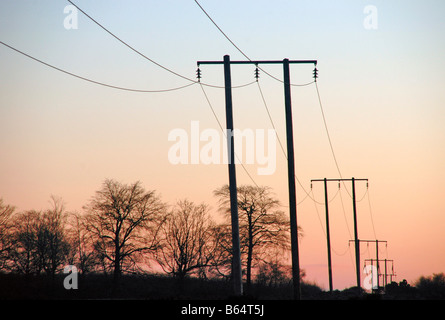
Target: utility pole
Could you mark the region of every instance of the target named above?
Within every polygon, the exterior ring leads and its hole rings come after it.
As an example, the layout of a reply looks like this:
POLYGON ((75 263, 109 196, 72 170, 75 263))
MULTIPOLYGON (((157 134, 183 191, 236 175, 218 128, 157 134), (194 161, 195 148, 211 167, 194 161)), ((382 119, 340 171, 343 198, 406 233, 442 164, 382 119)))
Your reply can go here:
MULTIPOLYGON (((285 102, 286 124, 286 129, 288 160, 288 180, 289 198, 291 242, 292 264, 293 285, 294 299, 300 300, 300 270, 299 261, 298 238, 296 202, 295 174, 292 116, 290 71, 289 64, 317 64, 317 60, 292 60, 286 59, 282 60, 244 61, 230 61, 229 55, 225 55, 223 61, 197 61, 198 66, 206 64, 224 64, 225 75, 226 105, 227 110, 228 93, 230 92, 230 111, 231 109, 231 87, 230 77, 230 71, 226 72, 226 70, 230 70, 230 64, 251 64, 255 65, 264 64, 283 64, 283 77, 285 102)), ((237 202, 231 202, 232 212, 232 220, 238 221, 238 216, 236 212, 236 220, 233 216, 234 211, 232 206, 237 206, 237 202)), ((229 168, 229 173, 235 174, 235 170, 232 172, 229 168)), ((240 260, 235 263, 241 265, 240 260)), ((231 132, 231 137, 233 140, 233 132, 231 132)), ((232 153, 234 152, 232 143, 232 153)), ((234 226, 232 223, 232 231, 234 226)), ((238 236, 238 244, 239 242, 239 234, 238 236)))
MULTIPOLYGON (((384 286, 385 288, 387 285, 387 277, 390 276, 391 283, 392 281, 392 277, 395 276, 394 271, 393 260, 391 259, 365 259, 365 263, 369 261, 371 262, 371 266, 373 265, 373 261, 379 262, 384 262, 385 267, 384 268, 385 272, 384 273, 384 286), (388 274, 388 270, 387 265, 388 262, 391 262, 392 271, 391 274, 388 274)), ((379 275, 383 275, 383 274, 382 274, 378 272, 377 278, 379 275)))
MULTIPOLYGON (((336 182, 345 181, 351 181, 352 183, 352 193, 353 207, 354 229, 355 254, 356 260, 356 275, 357 287, 359 291, 361 287, 360 282, 360 250, 358 234, 357 217, 356 203, 355 184, 356 181, 368 181, 368 179, 357 179, 353 177, 350 179, 315 179, 310 181, 338 181, 336 182)), ((327 190, 325 193, 325 197, 326 199, 327 190)), ((327 206, 327 202, 326 200, 326 204, 327 206)))
MULTIPOLYGON (((383 243, 387 244, 387 241, 383 240, 379 240, 375 239, 377 240, 359 240, 359 242, 364 242, 368 244, 370 243, 374 243, 375 241, 376 247, 376 259, 373 261, 377 261, 376 262, 377 273, 379 274, 379 261, 383 261, 381 260, 379 260, 379 252, 378 247, 379 243, 383 243)), ((377 277, 377 287, 379 287, 379 277, 377 277)), ((349 240, 350 242, 355 240, 349 240)), ((371 264, 372 266, 372 263, 371 264)))
POLYGON ((296 202, 295 172, 294 163, 294 154, 293 131, 292 117, 291 96, 290 79, 289 60, 284 58, 283 63, 284 87, 285 104, 286 124, 287 152, 288 162, 288 178, 289 200, 290 219, 291 239, 292 261, 292 270, 294 289, 294 297, 296 300, 300 300, 301 291, 300 286, 300 271, 299 260, 298 237, 296 202))
POLYGON ((356 262, 356 272, 357 286, 358 290, 361 286, 360 275, 360 249, 358 235, 357 219, 356 208, 356 201, 355 184, 355 180, 353 176, 351 180, 352 182, 352 187, 353 207, 354 227, 355 250, 356 262))
POLYGON ((311 183, 317 181, 323 181, 324 183, 325 204, 326 220, 326 228, 327 244, 328 264, 329 284, 331 294, 333 290, 332 273, 331 253, 330 236, 329 217, 328 202, 327 181, 326 177, 322 180, 318 179, 315 179, 311 180, 311 183))
POLYGON ((229 187, 230 194, 231 214, 232 236, 232 274, 234 285, 235 295, 242 295, 243 291, 242 282, 241 257, 240 250, 239 225, 237 199, 237 185, 236 180, 235 157, 234 147, 233 124, 231 81, 230 58, 229 56, 224 56, 224 76, 225 82, 226 118, 227 140, 228 155, 229 187))
POLYGON ((387 276, 390 276, 390 280, 392 283, 392 277, 395 276, 394 269, 394 260, 384 259, 385 265, 385 289, 387 285, 387 276), (391 274, 388 274, 387 269, 387 262, 391 262, 391 274))
MULTIPOLYGON (((376 262, 377 274, 379 274, 379 252, 378 248, 379 240, 376 239, 375 241, 376 243, 376 262)), ((377 277, 377 285, 378 289, 380 285, 379 282, 379 277, 377 277)), ((386 270, 385 271, 386 273, 386 270)))

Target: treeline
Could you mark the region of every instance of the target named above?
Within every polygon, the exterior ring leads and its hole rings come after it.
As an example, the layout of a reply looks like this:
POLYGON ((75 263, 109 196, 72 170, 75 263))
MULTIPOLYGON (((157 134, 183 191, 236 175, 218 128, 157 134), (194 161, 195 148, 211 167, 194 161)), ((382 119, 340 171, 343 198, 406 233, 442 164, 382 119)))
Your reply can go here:
MULTIPOLYGON (((117 284, 123 274, 144 274, 152 270, 159 270, 180 280, 190 276, 202 279, 229 279, 231 272, 231 250, 230 197, 228 185, 214 191, 223 218, 221 223, 216 223, 211 214, 208 205, 204 203, 195 203, 185 199, 171 205, 166 203, 153 191, 146 191, 139 182, 126 184, 107 179, 83 208, 82 212, 67 212, 62 199, 51 197, 51 206, 46 210, 29 210, 17 213, 13 206, 6 204, 0 199, 0 270, 5 273, 54 276, 60 273, 66 265, 75 265, 80 275, 99 274, 111 275, 117 284)), ((284 263, 290 248, 289 224, 270 188, 245 185, 238 188, 238 206, 243 273, 246 289, 255 281, 267 285, 273 285, 288 282, 290 278, 290 267, 284 263)))

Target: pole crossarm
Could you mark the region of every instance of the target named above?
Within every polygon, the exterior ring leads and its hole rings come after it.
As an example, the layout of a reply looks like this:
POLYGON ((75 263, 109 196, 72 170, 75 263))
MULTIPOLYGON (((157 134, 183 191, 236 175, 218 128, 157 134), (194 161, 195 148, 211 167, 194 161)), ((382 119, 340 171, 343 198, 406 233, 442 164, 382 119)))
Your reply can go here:
MULTIPOLYGON (((367 261, 368 262, 371 262, 371 266, 372 266, 374 261, 376 261, 377 266, 379 262, 384 262, 385 267, 385 271, 384 273, 380 273, 379 270, 378 266, 377 268, 377 280, 378 280, 380 275, 384 276, 384 285, 386 288, 387 284, 387 278, 389 275, 391 283, 392 281, 392 277, 396 275, 394 271, 394 260, 392 259, 365 259, 365 265, 367 261), (387 268, 387 263, 390 262, 391 262, 391 273, 388 273, 387 268)), ((377 287, 379 287, 379 282, 377 282, 377 287)))
MULTIPOLYGON (((230 64, 252 64, 256 65, 261 64, 282 64, 284 60, 258 60, 256 61, 253 60, 249 61, 230 61, 230 64)), ((317 65, 317 60, 288 60, 290 65, 291 64, 312 64, 317 65)), ((198 67, 200 65, 224 64, 224 61, 198 61, 197 63, 198 67)))
MULTIPOLYGON (((358 241, 362 242, 373 243, 378 242, 378 243, 382 242, 387 243, 387 241, 383 240, 365 240, 359 239, 358 241)), ((349 240, 349 242, 353 242, 356 240, 349 240)))
MULTIPOLYGON (((311 182, 322 181, 326 180, 327 181, 350 181, 353 179, 349 178, 349 179, 340 178, 338 179, 312 179, 311 182)), ((368 179, 364 179, 354 178, 355 181, 368 181, 368 179)))
MULTIPOLYGON (((385 261, 393 263, 394 260, 392 259, 380 259, 377 261, 381 262, 385 262, 385 261)), ((365 262, 371 262, 376 261, 376 259, 372 259, 372 258, 370 259, 365 259, 365 262)))

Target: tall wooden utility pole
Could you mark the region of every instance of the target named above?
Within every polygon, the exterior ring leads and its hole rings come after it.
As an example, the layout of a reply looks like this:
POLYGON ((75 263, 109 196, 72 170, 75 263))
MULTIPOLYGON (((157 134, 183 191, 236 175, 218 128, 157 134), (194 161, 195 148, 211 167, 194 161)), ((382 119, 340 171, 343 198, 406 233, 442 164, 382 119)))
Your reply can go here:
POLYGON ((300 299, 301 292, 300 283, 300 272, 299 259, 298 238, 297 216, 296 205, 296 192, 295 179, 294 156, 293 129, 292 118, 291 93, 290 80, 289 60, 284 58, 283 63, 284 87, 285 104, 286 126, 288 173, 289 205, 290 215, 291 244, 292 256, 292 272, 294 287, 294 296, 296 300, 300 299))
POLYGON ((231 211, 232 239, 232 275, 235 293, 237 295, 242 295, 243 291, 242 282, 241 257, 240 250, 239 225, 237 199, 237 188, 235 162, 234 140, 233 131, 233 121, 231 81, 230 58, 227 54, 224 58, 225 100, 226 98, 226 118, 227 140, 228 156, 229 184, 231 211))
MULTIPOLYGON (((198 66, 206 64, 224 64, 225 76, 226 104, 226 111, 230 108, 230 117, 232 108, 231 93, 230 64, 252 64, 256 65, 263 64, 283 64, 283 69, 286 122, 286 128, 288 160, 288 178, 290 218, 292 264, 293 286, 294 299, 299 300, 301 295, 300 290, 300 272, 299 261, 298 238, 296 202, 295 177, 293 136, 291 94, 291 86, 289 64, 317 64, 317 60, 293 60, 285 59, 281 61, 279 60, 253 61, 230 61, 229 55, 225 55, 223 61, 197 61, 198 66), (230 101, 230 107, 227 105, 230 101)), ((237 206, 236 198, 232 198, 232 191, 231 194, 232 231, 238 227, 238 215, 236 209, 236 217, 234 206, 237 206)), ((230 169, 230 162, 229 164, 229 176, 235 175, 235 169, 230 169)), ((231 157, 234 158, 233 143, 229 152, 232 152, 231 157)), ((230 183, 232 180, 236 183, 235 177, 229 178, 230 183)), ((236 294, 240 294, 239 289, 235 288, 236 294)), ((233 241, 236 241, 236 236, 233 232, 233 241)), ((233 139, 233 132, 229 132, 232 139, 233 139)), ((234 231, 238 233, 238 244, 239 242, 239 231, 234 231)), ((240 260, 235 263, 241 265, 240 260)), ((236 275, 239 279, 234 282, 240 281, 237 273, 236 275)), ((233 192, 235 196, 237 192, 233 192)), ((235 277, 235 269, 233 274, 235 277)), ((235 261, 235 254, 233 258, 235 261)))
POLYGON ((355 183, 355 179, 353 176, 351 180, 352 182, 352 190, 353 206, 354 228, 355 251, 356 265, 356 267, 357 288, 361 288, 360 273, 360 248, 358 236, 357 216, 356 209, 356 200, 355 183))

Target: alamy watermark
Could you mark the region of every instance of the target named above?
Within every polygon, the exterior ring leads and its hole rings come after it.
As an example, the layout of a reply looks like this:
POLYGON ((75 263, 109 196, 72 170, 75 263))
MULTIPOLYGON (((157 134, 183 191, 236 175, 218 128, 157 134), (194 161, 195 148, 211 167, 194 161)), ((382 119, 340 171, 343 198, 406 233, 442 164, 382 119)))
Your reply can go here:
MULTIPOLYGON (((378 8, 374 5, 366 5, 363 10, 363 13, 366 15, 363 21, 363 27, 367 30, 378 30, 378 8)), ((63 21, 64 28, 68 30, 72 30, 73 29, 78 30, 78 9, 73 4, 65 6, 63 11, 66 16, 63 21)))
POLYGON ((363 13, 366 15, 363 21, 363 27, 367 30, 377 30, 378 28, 378 10, 376 6, 372 5, 366 5, 363 10, 363 13))
POLYGON ((78 289, 78 271, 76 266, 72 265, 67 265, 66 267, 65 265, 63 272, 64 274, 68 274, 64 279, 63 284, 64 288, 68 290, 73 289, 78 289))
POLYGON ((378 271, 376 266, 372 265, 366 265, 363 270, 365 277, 363 281, 363 287, 367 290, 373 290, 378 289, 378 271))
POLYGON ((78 30, 78 9, 73 5, 68 5, 66 6, 65 6, 63 11, 66 15, 63 21, 64 28, 68 30, 74 29, 78 30))
POLYGON ((181 164, 228 164, 231 158, 228 149, 232 136, 234 139, 235 164, 258 164, 257 171, 258 175, 272 175, 276 169, 276 132, 272 129, 242 129, 226 130, 222 131, 210 128, 205 129, 201 131, 198 121, 191 121, 189 132, 182 128, 176 128, 170 131, 168 135, 168 141, 176 142, 169 148, 168 155, 169 162, 174 165, 181 164))

